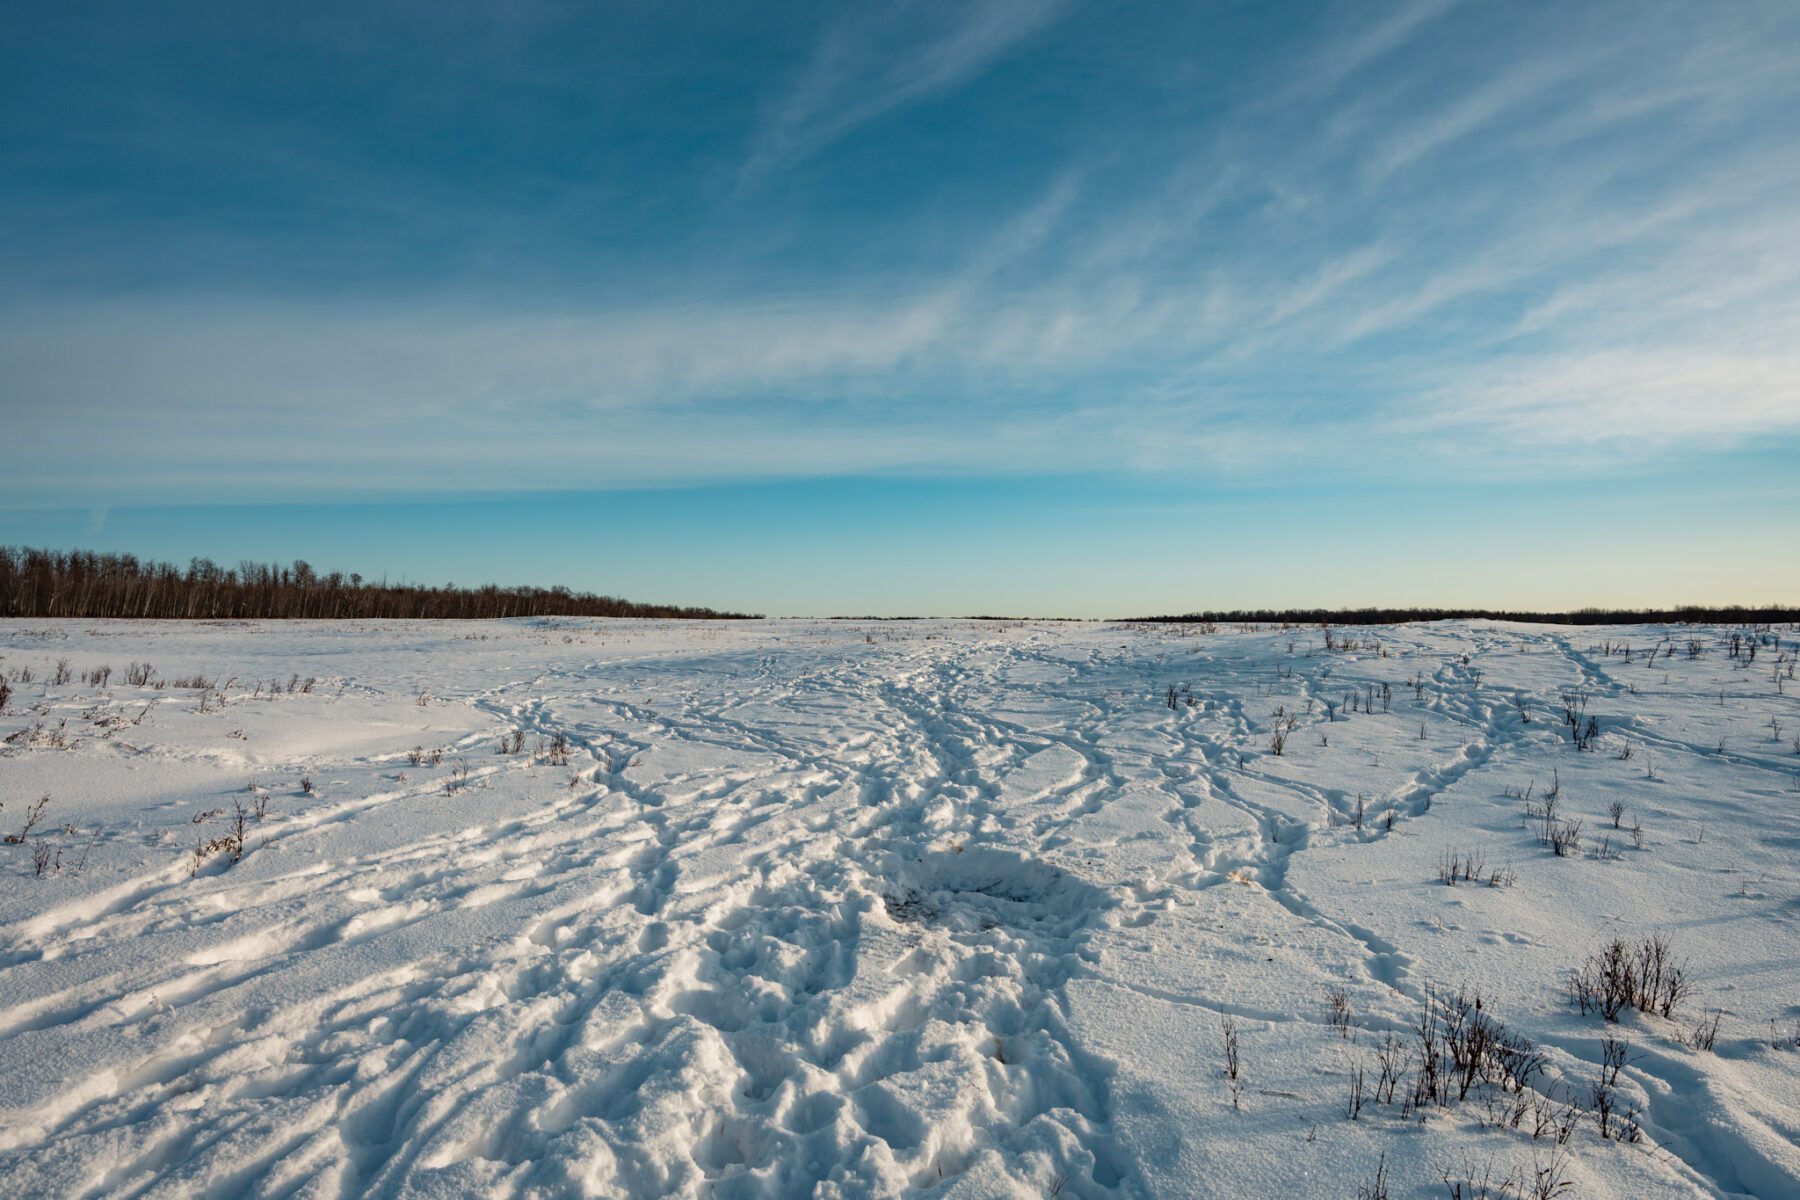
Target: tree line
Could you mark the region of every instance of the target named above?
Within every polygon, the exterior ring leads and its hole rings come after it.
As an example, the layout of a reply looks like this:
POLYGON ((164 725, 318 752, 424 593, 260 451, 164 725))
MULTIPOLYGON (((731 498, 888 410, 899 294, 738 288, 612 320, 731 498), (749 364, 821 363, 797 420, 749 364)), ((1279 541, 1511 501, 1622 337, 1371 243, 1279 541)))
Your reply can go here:
POLYGON ((683 618, 742 618, 746 614, 724 613, 698 607, 646 604, 558 587, 439 587, 366 581, 360 574, 320 573, 303 560, 287 565, 245 561, 230 569, 203 558, 192 559, 187 568, 125 554, 0 547, 0 617, 138 618, 155 619, 487 619, 554 616, 683 618))
POLYGON ((1800 620, 1800 608, 1789 606, 1694 606, 1659 609, 1619 609, 1587 608, 1558 612, 1540 612, 1476 609, 1405 608, 1238 610, 1124 618, 1135 623, 1192 623, 1356 626, 1397 624, 1423 621, 1484 619, 1567 625, 1599 625, 1655 623, 1773 624, 1800 620))

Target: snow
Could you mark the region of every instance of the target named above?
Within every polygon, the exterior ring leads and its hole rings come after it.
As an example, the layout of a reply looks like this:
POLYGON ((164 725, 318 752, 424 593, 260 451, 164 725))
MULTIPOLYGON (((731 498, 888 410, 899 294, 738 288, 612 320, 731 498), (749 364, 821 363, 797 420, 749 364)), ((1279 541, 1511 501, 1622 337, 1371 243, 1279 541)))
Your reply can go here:
POLYGON ((0 668, 14 692, 0 719, 0 826, 15 834, 41 795, 46 815, 21 844, 0 846, 0 1177, 10 1194, 70 1196, 1349 1196, 1385 1169, 1393 1197, 1446 1196, 1449 1181, 1558 1173, 1582 1197, 1800 1196, 1800 685, 1786 678, 1797 634, 1779 628, 1733 659, 1726 628, 1573 629, 1474 621, 1349 631, 1328 650, 1320 631, 1010 622, 684 622, 549 620, 489 623, 12 623, 0 627, 0 668), (1464 989, 1544 1055, 1524 1094, 1495 1079, 1444 1105, 1373 1101, 1348 1119, 1351 1079, 1392 1031, 1407 1045, 1426 996, 1464 989), (1690 965, 1695 992, 1670 1019, 1631 1011, 1616 1025, 1570 1005, 1562 980, 1605 940, 1663 934, 1690 965), (1630 1040, 1614 1101, 1642 1133, 1604 1138, 1590 1107, 1608 1036, 1630 1040), (1566 858, 1539 843, 1525 812, 1551 788, 1583 839, 1566 858), (1513 874, 1511 887, 1439 880, 1448 851, 1513 874), (1566 1144, 1505 1112, 1528 1101, 1569 1117, 1566 1144), (1594 745, 1577 750, 1562 714, 1565 692, 1597 720, 1594 745), (193 851, 232 832, 235 803, 247 810, 243 853, 193 851), (1225 1021, 1242 1046, 1238 1095, 1224 1073, 1225 1021), (1721 1020, 1712 1052, 1689 1046, 1694 1023, 1721 1020), (149 685, 122 681, 129 661, 155 665, 149 685), (1331 1023, 1331 990, 1347 999, 1349 1028, 1331 1023))

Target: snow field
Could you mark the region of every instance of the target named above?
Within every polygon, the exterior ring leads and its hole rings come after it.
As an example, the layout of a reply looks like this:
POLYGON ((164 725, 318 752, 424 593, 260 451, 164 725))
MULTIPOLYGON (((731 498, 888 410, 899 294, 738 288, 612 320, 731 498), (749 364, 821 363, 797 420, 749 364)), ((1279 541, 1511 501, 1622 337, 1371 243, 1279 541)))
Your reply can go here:
POLYGON ((18 1194, 73 1196, 1349 1196, 1385 1170, 1391 1196, 1446 1196, 1448 1181, 1567 1182, 1579 1196, 1800 1196, 1800 720, 1792 629, 1764 633, 1753 661, 1728 629, 1573 629, 1481 623, 1322 631, 987 622, 656 622, 563 620, 489 623, 17 623, 0 628, 0 670, 14 690, 0 718, 0 827, 13 834, 41 795, 45 816, 0 861, 0 1176, 18 1194), (1373 1084, 1383 1039, 1409 1040, 1427 997, 1461 990, 1543 1056, 1524 1091, 1485 1077, 1460 1101, 1407 1106, 1417 1055, 1394 1099, 1347 1112, 1357 1069, 1373 1084), (1632 1012, 1613 1025, 1568 1004, 1565 974, 1612 937, 1665 936, 1690 969, 1694 994, 1670 1019, 1632 1012), (1600 1135, 1591 1096, 1612 1036, 1630 1042, 1611 1094, 1637 1136, 1600 1135), (1558 821, 1582 823, 1568 855, 1541 844, 1526 808, 1555 789, 1558 821), (1505 1113, 1527 1100, 1565 1115, 1565 1140, 1505 1113), (1507 885, 1441 879, 1451 854, 1507 885), (1241 1046, 1237 1087, 1224 1071, 1227 1022, 1241 1046), (1712 1051, 1691 1047, 1693 1025, 1719 1017, 1712 1051), (150 682, 124 681, 130 662, 155 664, 150 682))

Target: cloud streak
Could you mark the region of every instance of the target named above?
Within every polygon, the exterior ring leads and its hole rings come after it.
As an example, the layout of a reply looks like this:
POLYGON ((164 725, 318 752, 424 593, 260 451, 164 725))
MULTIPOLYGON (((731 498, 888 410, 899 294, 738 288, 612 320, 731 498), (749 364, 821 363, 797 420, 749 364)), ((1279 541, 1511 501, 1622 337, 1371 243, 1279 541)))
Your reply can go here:
POLYGON ((907 5, 859 10, 833 25, 821 38, 805 71, 772 109, 757 133, 740 178, 747 184, 808 158, 881 116, 960 88, 1055 20, 1065 8, 1061 0, 974 0, 970 3, 923 11, 907 5))

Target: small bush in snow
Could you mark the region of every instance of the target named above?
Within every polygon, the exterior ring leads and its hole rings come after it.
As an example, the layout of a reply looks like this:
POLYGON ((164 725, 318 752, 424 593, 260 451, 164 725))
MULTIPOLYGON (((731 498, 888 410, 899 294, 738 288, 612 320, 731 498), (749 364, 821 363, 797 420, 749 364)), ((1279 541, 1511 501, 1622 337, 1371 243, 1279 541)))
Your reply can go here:
MULTIPOLYGON (((197 836, 190 867, 190 877, 195 876, 207 859, 216 855, 228 855, 232 865, 240 862, 247 849, 247 824, 253 814, 259 821, 266 807, 260 802, 255 810, 248 809, 239 801, 233 801, 234 812, 227 833, 209 839, 204 832, 197 836)), ((215 810, 195 820, 209 818, 223 810, 215 810)))
POLYGON ((1241 1063, 1239 1042, 1235 1019, 1229 1015, 1221 1015, 1221 1030, 1225 1061, 1224 1073, 1226 1078, 1234 1110, 1240 1109, 1241 1087, 1241 1063))
POLYGON ((1439 868, 1439 880, 1448 886, 1456 886, 1460 883, 1483 884, 1492 888, 1508 888, 1516 882, 1516 875, 1510 868, 1487 868, 1484 859, 1473 852, 1462 852, 1447 850, 1440 855, 1439 868))
POLYGON ((1351 1069, 1349 1077, 1349 1094, 1346 1104, 1345 1114, 1348 1120, 1355 1121, 1360 1119, 1360 1114, 1367 1100, 1366 1077, 1364 1066, 1359 1061, 1351 1069))
POLYGON ((46 794, 27 810, 24 824, 18 833, 8 835, 3 839, 5 844, 12 845, 23 844, 29 836, 36 825, 40 823, 48 804, 50 797, 46 794))
POLYGON ((1671 1017, 1692 990, 1685 962, 1676 962, 1667 938, 1653 933, 1634 946, 1617 937, 1571 972, 1568 983, 1569 998, 1584 1013, 1596 1012, 1609 1022, 1615 1021, 1631 1007, 1645 1013, 1671 1017))
POLYGON ((1546 830, 1548 843, 1557 857, 1567 857, 1579 851, 1582 828, 1582 822, 1578 820, 1569 820, 1550 823, 1546 830))
POLYGON ((1691 1028, 1685 1040, 1692 1049, 1708 1052, 1713 1051, 1721 1024, 1721 1014, 1715 1012, 1709 1021, 1703 1018, 1691 1028))
POLYGON ((1443 1167, 1440 1176, 1450 1200, 1513 1200, 1522 1193, 1523 1180, 1516 1171, 1496 1180, 1492 1161, 1485 1162, 1478 1170, 1472 1160, 1465 1157, 1459 1170, 1451 1167, 1443 1167))
POLYGON ((1430 1106, 1444 1106, 1467 1099, 1472 1090, 1485 1083, 1497 1084, 1502 1092, 1524 1094, 1530 1087, 1532 1078, 1543 1070, 1544 1056, 1530 1041, 1509 1031, 1488 1010, 1479 992, 1458 991, 1449 997, 1428 989, 1419 1017, 1413 1027, 1417 1065, 1412 1090, 1403 1111, 1409 1115, 1430 1106))
POLYGON ((1289 737, 1297 724, 1297 716, 1287 713, 1284 706, 1277 708, 1270 744, 1271 753, 1275 756, 1282 756, 1289 737))
POLYGON ((1377 1063, 1380 1073, 1376 1086, 1375 1099, 1382 1104, 1389 1104, 1393 1102, 1397 1086, 1404 1076, 1409 1063, 1409 1056, 1404 1044, 1397 1035, 1389 1031, 1376 1051, 1377 1063))
POLYGON ((1533 1200, 1555 1200, 1573 1189, 1574 1183, 1566 1178, 1569 1162, 1568 1151, 1559 1148, 1551 1151, 1546 1160, 1534 1160, 1534 1172, 1527 1195, 1533 1200))
POLYGON ((1602 1060, 1597 1078, 1590 1092, 1590 1109, 1602 1139, 1636 1142, 1641 1134, 1635 1109, 1629 1107, 1620 1114, 1615 1089, 1619 1075, 1626 1063, 1629 1052, 1629 1043, 1608 1037, 1602 1043, 1602 1060))
POLYGON ((1326 995, 1329 1022, 1339 1033, 1340 1037, 1346 1038, 1350 1037, 1351 1013, 1348 992, 1342 988, 1327 988, 1326 995))
POLYGON ((1390 1200, 1389 1186, 1384 1151, 1381 1155, 1374 1176, 1367 1182, 1358 1186, 1357 1200, 1390 1200))
POLYGON ((545 758, 550 765, 560 767, 569 765, 571 750, 570 740, 565 732, 558 731, 553 736, 549 743, 545 758))

